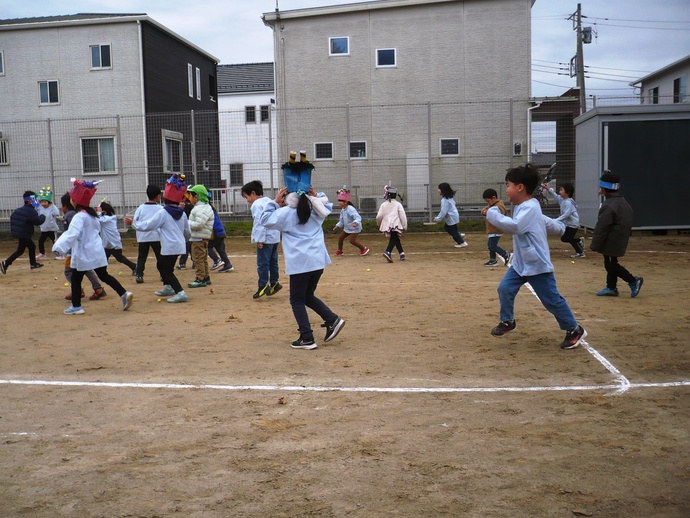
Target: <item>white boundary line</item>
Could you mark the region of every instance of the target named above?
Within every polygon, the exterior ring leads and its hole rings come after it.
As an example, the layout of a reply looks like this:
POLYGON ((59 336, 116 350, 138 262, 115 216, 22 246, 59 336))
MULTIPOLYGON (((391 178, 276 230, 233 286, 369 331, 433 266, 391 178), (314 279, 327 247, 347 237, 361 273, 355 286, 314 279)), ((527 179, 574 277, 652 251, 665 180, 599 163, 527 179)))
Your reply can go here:
MULTIPOLYGON (((616 395, 624 393, 629 389, 631 385, 629 380, 610 362, 587 342, 583 340, 581 342, 582 347, 586 350, 610 372, 616 379, 618 383, 617 388, 611 395, 616 395)), ((533 295, 541 302, 538 296, 529 282, 525 283, 525 284, 533 295)))
MULTIPOLYGON (((620 384, 527 387, 376 387, 303 386, 299 385, 231 385, 209 384, 185 384, 118 382, 65 381, 0 379, 0 385, 18 385, 74 387, 114 388, 212 390, 237 391, 280 391, 325 392, 350 392, 395 393, 454 393, 539 392, 577 391, 606 390, 620 390, 620 384)), ((649 388, 690 387, 690 380, 674 382, 644 383, 628 383, 625 389, 649 388)))

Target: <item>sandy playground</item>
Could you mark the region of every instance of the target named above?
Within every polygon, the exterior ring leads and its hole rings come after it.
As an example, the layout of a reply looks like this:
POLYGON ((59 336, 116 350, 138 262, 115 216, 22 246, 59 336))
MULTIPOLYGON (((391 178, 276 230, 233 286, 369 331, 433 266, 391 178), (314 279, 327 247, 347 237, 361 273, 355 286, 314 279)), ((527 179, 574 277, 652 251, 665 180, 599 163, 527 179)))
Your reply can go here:
MULTIPOLYGON (((552 255, 559 287, 588 333, 587 345, 568 352, 558 349, 564 334, 530 291, 523 288, 516 303, 517 330, 498 339, 488 333, 498 321, 497 285, 505 269, 486 267, 486 235, 469 233, 467 249, 455 249, 448 234, 407 234, 403 239, 408 261, 389 264, 381 257, 385 238, 371 234, 361 239, 373 252, 362 259, 348 243, 343 257, 334 257, 336 235, 326 236, 334 264, 327 268, 317 293, 348 322, 338 338, 324 345, 315 315, 318 350, 293 350, 288 345, 297 335, 286 290, 272 298, 251 299, 256 287, 255 258, 248 238, 229 238, 226 245, 237 272, 212 275, 214 289, 189 290, 192 302, 176 305, 157 302, 158 278, 152 258, 142 286, 112 259, 109 268, 136 295, 131 310, 124 313, 114 293, 100 301, 85 301, 85 316, 65 316, 63 264, 47 259, 45 268, 31 272, 25 255, 0 278, 0 517, 417 517, 422 516, 515 517, 690 517, 690 310, 687 302, 690 277, 690 236, 634 236, 623 264, 646 279, 640 296, 632 300, 624 284, 619 299, 593 296, 605 283, 602 257, 593 253, 573 263, 561 241, 552 240, 552 255)), ((14 242, 0 243, 3 259, 14 249, 14 242)), ((125 253, 134 259, 135 243, 127 241, 125 253)), ((193 280, 193 269, 181 274, 183 283, 193 280)))

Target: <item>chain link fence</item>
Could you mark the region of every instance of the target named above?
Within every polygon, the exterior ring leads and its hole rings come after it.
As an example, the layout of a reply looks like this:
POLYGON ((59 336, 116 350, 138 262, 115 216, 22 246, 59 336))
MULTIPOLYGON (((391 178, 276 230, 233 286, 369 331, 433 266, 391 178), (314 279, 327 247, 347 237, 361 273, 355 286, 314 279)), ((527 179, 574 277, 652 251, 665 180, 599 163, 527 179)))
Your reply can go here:
MULTIPOLYGON (((51 186, 56 200, 70 188, 71 177, 101 180, 97 199, 107 198, 121 217, 145 201, 146 187, 150 182, 161 187, 173 171, 185 174, 189 183, 202 183, 212 191, 214 203, 227 219, 249 219, 249 207, 239 192, 242 184, 257 179, 262 181, 269 197, 282 186, 281 164, 287 161, 289 151, 306 150, 308 158, 315 166, 313 185, 334 200, 339 187, 350 186, 354 202, 366 216, 375 213, 382 200, 383 186, 390 182, 397 187, 412 218, 428 221, 441 204, 436 185, 447 181, 457 191, 456 202, 465 216, 478 216, 484 189, 493 188, 505 199, 504 176, 507 168, 530 161, 545 171, 557 162, 557 181, 575 181, 575 131, 571 120, 579 114, 576 98, 541 99, 358 106, 336 106, 281 110, 265 106, 252 121, 247 115, 247 110, 165 113, 145 115, 12 121, 0 121, 0 221, 5 221, 19 204, 23 192, 51 186)), ((640 104, 640 98, 628 98, 628 104, 640 104)), ((621 98, 614 99, 615 104, 624 104, 621 98)))

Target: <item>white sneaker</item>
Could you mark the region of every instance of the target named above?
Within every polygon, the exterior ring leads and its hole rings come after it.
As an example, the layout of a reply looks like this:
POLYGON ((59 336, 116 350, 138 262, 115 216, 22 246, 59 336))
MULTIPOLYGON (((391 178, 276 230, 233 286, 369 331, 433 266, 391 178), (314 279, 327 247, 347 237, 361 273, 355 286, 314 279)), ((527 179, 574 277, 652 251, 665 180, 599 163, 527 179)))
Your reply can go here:
POLYGON ((459 244, 455 244, 455 247, 458 248, 463 248, 468 246, 468 244, 465 240, 463 243, 459 244))
POLYGON ((45 259, 47 255, 40 253, 36 255, 36 259, 45 259))
POLYGON ((172 297, 167 299, 167 302, 172 303, 176 303, 187 302, 190 300, 188 295, 187 294, 184 290, 182 290, 172 297))
POLYGON ((170 296, 175 295, 175 292, 173 288, 169 285, 165 285, 162 290, 157 291, 156 290, 155 295, 160 296, 170 296))

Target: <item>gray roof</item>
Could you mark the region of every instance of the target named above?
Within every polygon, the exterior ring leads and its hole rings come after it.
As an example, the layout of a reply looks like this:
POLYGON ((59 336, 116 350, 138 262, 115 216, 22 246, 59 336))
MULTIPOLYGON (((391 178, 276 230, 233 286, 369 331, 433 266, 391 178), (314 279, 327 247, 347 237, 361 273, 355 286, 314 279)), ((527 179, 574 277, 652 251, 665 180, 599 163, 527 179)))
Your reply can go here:
POLYGON ((643 82, 647 82, 657 76, 664 74, 677 67, 684 66, 688 63, 690 63, 690 55, 685 57, 661 68, 633 82, 629 83, 630 86, 634 86, 639 84, 643 82))
POLYGON ((60 21, 72 21, 98 19, 118 17, 141 16, 146 16, 146 13, 77 13, 79 14, 67 15, 62 15, 38 17, 33 17, 10 19, 0 19, 0 25, 22 24, 37 23, 42 23, 60 21))
POLYGON ((233 94, 250 93, 271 92, 275 92, 274 79, 274 64, 270 62, 258 63, 223 65, 217 65, 217 84, 218 94, 233 94))

